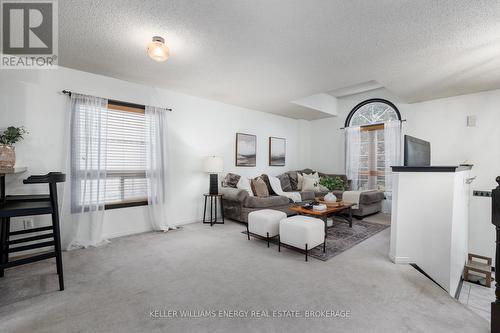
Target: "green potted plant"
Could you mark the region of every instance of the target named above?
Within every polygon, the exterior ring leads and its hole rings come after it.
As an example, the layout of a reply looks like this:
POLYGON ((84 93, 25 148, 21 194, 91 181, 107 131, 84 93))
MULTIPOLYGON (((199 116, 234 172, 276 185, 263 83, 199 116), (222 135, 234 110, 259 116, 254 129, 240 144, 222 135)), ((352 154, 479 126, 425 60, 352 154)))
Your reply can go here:
POLYGON ((325 187, 330 191, 337 190, 344 191, 345 189, 345 182, 339 177, 332 177, 326 176, 320 178, 320 185, 324 186, 325 187))
POLYGON ((6 129, 3 132, 0 136, 0 168, 10 168, 14 167, 16 159, 15 152, 14 144, 24 139, 24 135, 28 133, 24 127, 17 127, 11 126, 6 129))

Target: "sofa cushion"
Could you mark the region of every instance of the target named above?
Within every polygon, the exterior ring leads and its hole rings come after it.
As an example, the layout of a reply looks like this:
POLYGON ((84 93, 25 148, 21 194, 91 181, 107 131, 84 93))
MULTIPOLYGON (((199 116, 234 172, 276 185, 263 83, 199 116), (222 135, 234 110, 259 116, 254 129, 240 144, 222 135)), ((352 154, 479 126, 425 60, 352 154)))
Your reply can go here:
POLYGON ((315 192, 311 191, 304 191, 300 192, 300 193, 302 200, 303 201, 309 201, 314 200, 316 196, 315 192))
POLYGON ((232 173, 227 173, 223 181, 223 187, 227 187, 236 188, 237 186, 237 184, 240 179, 240 175, 239 175, 232 173))
POLYGON ((264 198, 269 196, 269 193, 267 185, 261 177, 257 177, 257 178, 251 180, 251 184, 252 190, 255 196, 260 198, 264 198))
POLYGON ((283 196, 269 196, 267 197, 247 197, 244 204, 245 207, 254 208, 267 208, 277 206, 289 205, 289 199, 283 196))
POLYGON ((232 188, 230 187, 222 187, 219 191, 219 193, 223 195, 223 200, 228 200, 243 203, 249 196, 248 192, 244 190, 232 188))
POLYGON ((383 200, 385 196, 383 191, 373 190, 375 191, 365 192, 360 195, 359 202, 361 204, 370 204, 379 202, 383 200))
POLYGON ((292 187, 289 175, 286 173, 285 173, 278 176, 277 177, 280 181, 282 190, 285 192, 287 192, 292 191, 292 187))

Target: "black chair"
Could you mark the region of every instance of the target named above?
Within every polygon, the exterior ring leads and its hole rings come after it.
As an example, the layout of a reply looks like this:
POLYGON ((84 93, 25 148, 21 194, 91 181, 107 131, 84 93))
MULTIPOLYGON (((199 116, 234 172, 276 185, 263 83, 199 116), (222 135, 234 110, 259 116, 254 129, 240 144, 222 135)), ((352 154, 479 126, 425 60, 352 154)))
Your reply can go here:
POLYGON ((57 190, 57 183, 61 182, 65 182, 66 175, 59 172, 51 172, 45 175, 37 175, 31 176, 23 181, 24 184, 40 184, 45 183, 49 185, 49 195, 18 195, 6 196, 0 206, 0 277, 4 277, 4 270, 8 268, 48 259, 56 257, 57 272, 59 279, 60 291, 64 290, 62 258, 57 190), (10 218, 14 217, 38 215, 44 215, 46 214, 52 215, 52 225, 43 227, 10 232, 10 218), (22 258, 13 261, 9 261, 9 254, 39 248, 50 247, 54 247, 53 251, 22 258), (51 232, 22 238, 12 239, 9 237, 13 236, 50 231, 51 232), (42 240, 49 239, 52 240, 26 245, 20 245, 24 243, 42 240))

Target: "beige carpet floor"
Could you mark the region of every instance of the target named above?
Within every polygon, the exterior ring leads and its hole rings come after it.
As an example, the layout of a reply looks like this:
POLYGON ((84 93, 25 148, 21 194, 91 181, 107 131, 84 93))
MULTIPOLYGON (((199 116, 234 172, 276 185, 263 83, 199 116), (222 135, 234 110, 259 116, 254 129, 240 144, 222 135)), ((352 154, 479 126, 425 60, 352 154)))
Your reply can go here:
POLYGON ((286 249, 279 253, 276 246, 267 247, 265 242, 253 239, 248 241, 242 231, 245 226, 228 221, 223 225, 211 226, 199 224, 186 225, 182 230, 169 233, 149 233, 116 239, 104 247, 73 251, 64 254, 66 291, 58 292, 54 262, 41 262, 8 270, 0 282, 0 332, 260 332, 489 332, 488 322, 465 307, 409 265, 395 265, 388 260, 389 240, 389 228, 346 251, 326 262, 313 259, 306 263, 302 254, 286 249), (258 318, 250 314, 246 317, 223 315, 218 311, 256 311, 280 314, 284 311, 297 311, 298 317, 279 316, 258 318), (333 311, 350 313, 347 317, 326 317, 327 312, 319 312, 320 318, 305 318, 306 311, 333 311), (192 311, 191 318, 169 317, 168 311, 192 311), (206 316, 195 316, 206 311, 206 316), (155 318, 156 309, 161 316, 155 318))

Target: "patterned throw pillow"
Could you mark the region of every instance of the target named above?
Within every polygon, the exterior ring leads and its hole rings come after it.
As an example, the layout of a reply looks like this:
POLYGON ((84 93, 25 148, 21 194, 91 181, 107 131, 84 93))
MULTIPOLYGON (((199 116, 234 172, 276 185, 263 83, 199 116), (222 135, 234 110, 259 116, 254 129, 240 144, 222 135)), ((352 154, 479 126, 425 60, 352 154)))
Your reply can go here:
POLYGON ((297 184, 298 186, 298 176, 296 171, 290 171, 286 173, 289 177, 290 182, 291 186, 291 190, 293 191, 297 191, 298 189, 297 184))
POLYGON ((225 177, 223 181, 223 187, 229 187, 236 188, 241 176, 233 173, 228 173, 225 177))
POLYGON ((266 174, 262 174, 260 177, 266 184, 268 191, 269 195, 276 195, 276 194, 272 188, 270 184, 268 176, 266 174))
POLYGON ((256 197, 267 197, 269 196, 269 192, 267 188, 267 186, 263 179, 260 177, 256 177, 258 178, 252 179, 251 184, 253 192, 256 197))
POLYGON ((303 181, 302 190, 303 191, 309 191, 320 192, 319 181, 320 180, 312 177, 304 177, 303 181))
POLYGON ((311 178, 315 180, 319 183, 319 175, 316 171, 316 173, 306 174, 308 173, 302 173, 298 172, 298 182, 297 186, 298 190, 302 191, 306 191, 304 188, 303 183, 304 185, 304 179, 307 178, 311 178))
POLYGON ((292 191, 292 187, 289 175, 286 173, 283 174, 276 177, 280 180, 280 181, 282 189, 284 192, 288 192, 292 191))

